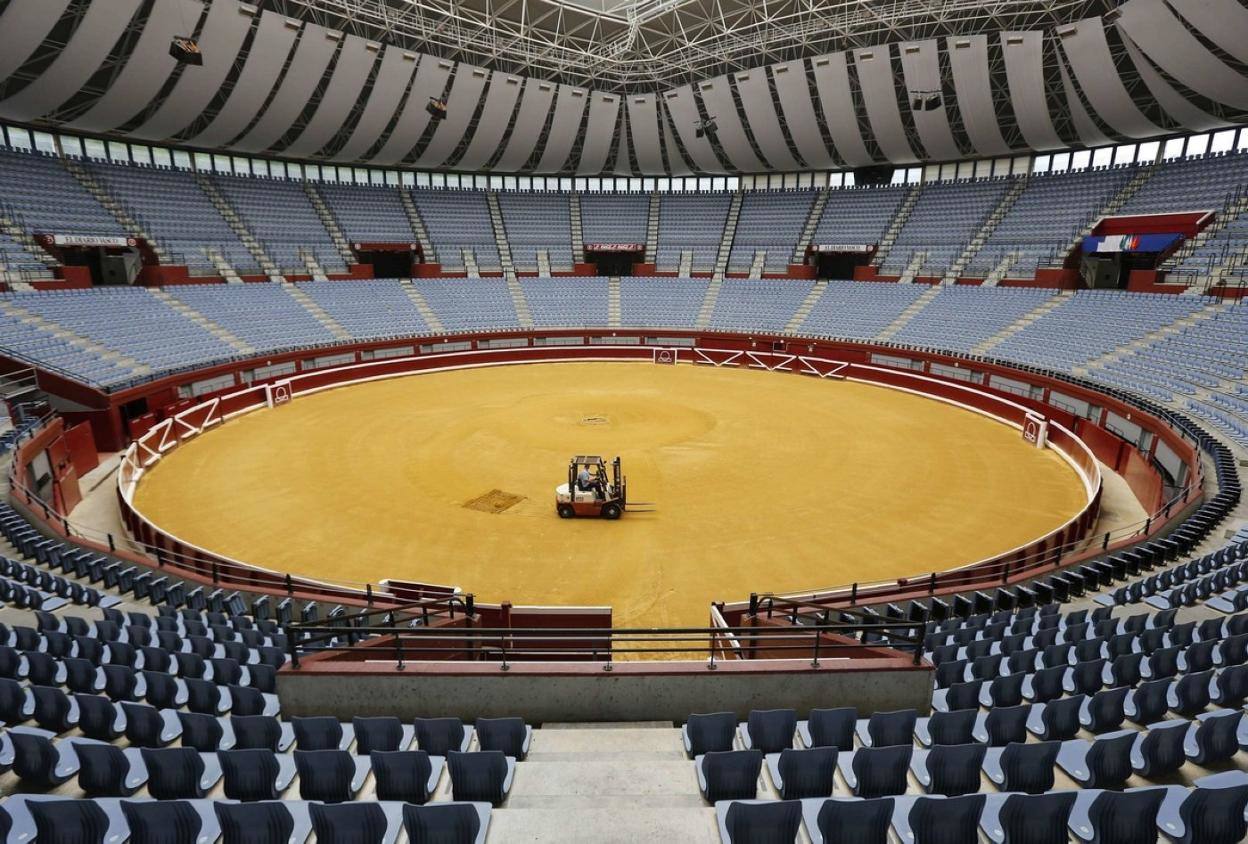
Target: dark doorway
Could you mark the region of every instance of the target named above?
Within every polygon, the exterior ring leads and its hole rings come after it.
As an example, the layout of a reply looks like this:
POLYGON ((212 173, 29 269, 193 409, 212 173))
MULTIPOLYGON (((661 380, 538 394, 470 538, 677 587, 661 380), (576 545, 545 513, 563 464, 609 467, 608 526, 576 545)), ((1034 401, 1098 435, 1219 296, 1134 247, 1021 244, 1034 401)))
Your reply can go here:
POLYGON ((633 264, 645 262, 644 244, 586 244, 584 254, 586 262, 597 265, 598 276, 620 276, 631 275, 633 264))
POLYGON ((413 264, 418 262, 418 255, 410 251, 371 251, 357 253, 361 263, 372 265, 375 278, 411 278, 413 264))
POLYGON ((814 253, 817 277, 824 279, 853 280, 855 268, 861 266, 867 266, 870 262, 871 254, 859 251, 855 252, 822 251, 814 253))

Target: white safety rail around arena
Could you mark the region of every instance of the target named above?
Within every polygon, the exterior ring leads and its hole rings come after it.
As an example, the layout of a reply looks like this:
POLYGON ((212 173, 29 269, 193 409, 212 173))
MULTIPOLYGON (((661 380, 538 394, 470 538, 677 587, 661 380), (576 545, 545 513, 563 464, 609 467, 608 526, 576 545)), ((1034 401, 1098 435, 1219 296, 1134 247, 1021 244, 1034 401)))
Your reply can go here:
MULTIPOLYGON (((1019 430, 1022 438, 1027 421, 1038 414, 1031 408, 967 384, 934 378, 922 373, 785 352, 688 347, 604 346, 535 346, 469 350, 381 359, 298 374, 273 382, 251 386, 204 401, 158 423, 129 445, 122 456, 117 474, 118 492, 126 507, 148 527, 182 546, 234 566, 282 575, 246 561, 233 559, 185 541, 153 523, 134 506, 134 494, 143 475, 180 444, 236 417, 326 390, 366 382, 427 373, 541 362, 617 362, 621 361, 739 367, 805 375, 834 380, 849 380, 888 388, 934 399, 974 412, 1019 430)), ((1004 553, 948 569, 957 570, 983 565, 1060 536, 1099 503, 1102 481, 1100 466, 1090 448, 1068 429, 1052 420, 1045 420, 1051 435, 1035 445, 1050 448, 1072 467, 1083 484, 1087 501, 1076 515, 1046 535, 1004 553)), ((821 599, 845 593, 848 587, 838 586, 784 596, 792 598, 821 599)), ((340 587, 344 584, 299 577, 304 583, 340 587)), ((863 590, 889 581, 857 585, 863 590)))

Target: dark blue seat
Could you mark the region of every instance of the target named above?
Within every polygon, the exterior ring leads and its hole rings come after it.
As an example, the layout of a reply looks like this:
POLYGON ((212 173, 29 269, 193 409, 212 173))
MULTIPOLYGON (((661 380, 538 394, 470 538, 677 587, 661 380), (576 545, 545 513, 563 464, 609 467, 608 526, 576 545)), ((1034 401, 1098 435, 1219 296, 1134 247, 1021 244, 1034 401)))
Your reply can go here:
POLYGON ((775 709, 773 710, 753 710, 748 713, 747 720, 741 729, 743 745, 746 749, 756 749, 764 753, 777 753, 792 746, 796 732, 797 718, 795 710, 789 709, 775 709))
POLYGON ((1121 789, 1133 773, 1131 756, 1138 734, 1133 729, 1104 734, 1091 742, 1076 739, 1064 742, 1057 758, 1058 765, 1081 787, 1089 789, 1121 789))
POLYGON ((1203 767, 1212 767, 1232 759, 1240 749, 1238 738, 1238 732, 1244 714, 1242 710, 1219 710, 1198 715, 1187 735, 1185 745, 1185 751, 1189 760, 1203 767))
POLYGON ((281 770, 276 755, 269 749, 233 749, 220 751, 217 755, 223 772, 223 790, 227 799, 250 802, 281 799, 277 784, 281 770))
POLYGON ((700 790, 705 800, 712 804, 721 800, 739 800, 756 799, 758 780, 764 756, 759 750, 710 751, 695 760, 700 790))
POLYGON ((242 749, 262 748, 276 752, 285 748, 281 747, 282 733, 281 725, 276 717, 261 715, 240 716, 232 713, 228 719, 235 737, 235 747, 242 749))
POLYGON ((385 840, 388 824, 387 817, 381 806, 376 803, 363 803, 328 805, 313 803, 309 805, 309 813, 318 844, 379 844, 385 840))
POLYGON ((974 740, 973 735, 977 714, 974 710, 959 710, 952 712, 934 712, 930 717, 918 720, 915 727, 915 735, 923 745, 952 745, 969 743, 974 740))
POLYGON ((229 701, 223 696, 221 687, 208 680, 190 678, 182 681, 185 685, 186 698, 185 705, 192 712, 210 715, 217 715, 223 711, 229 701))
POLYGON ((115 704, 106 697, 92 694, 75 694, 74 698, 78 706, 79 713, 78 728, 86 737, 102 741, 111 742, 125 731, 125 717, 115 704))
POLYGON ((132 794, 146 781, 146 773, 141 777, 131 777, 131 761, 122 749, 110 744, 90 742, 79 742, 75 748, 80 766, 78 774, 78 785, 88 797, 120 797, 132 794))
POLYGON ((40 842, 62 842, 66 844, 74 844, 92 842, 103 842, 109 829, 108 817, 100 806, 92 800, 55 800, 51 801, 29 801, 27 806, 36 828, 36 840, 40 842))
POLYGON ((980 790, 980 772, 988 747, 982 744, 970 743, 959 745, 938 745, 915 759, 912 767, 927 793, 952 797, 975 793, 980 790))
POLYGON ((901 710, 892 712, 874 713, 864 724, 860 722, 857 732, 863 745, 869 747, 884 747, 900 745, 912 745, 914 738, 914 728, 918 718, 916 710, 901 710))
POLYGON ((286 805, 280 801, 252 803, 229 803, 215 800, 212 804, 221 828, 222 841, 228 844, 288 844, 295 829, 295 821, 286 805))
POLYGON ((1124 710, 1128 719, 1137 724, 1145 725, 1160 720, 1168 709, 1167 695, 1172 681, 1165 679, 1142 683, 1137 686, 1124 704, 1124 710))
POLYGON ((308 750, 298 749, 293 752, 298 772, 301 799, 334 803, 352 800, 357 788, 358 771, 353 755, 345 751, 334 749, 308 750))
POLYGON ((1213 675, 1212 670, 1186 674, 1176 680, 1169 688, 1167 694, 1167 706, 1173 711, 1190 718, 1207 709, 1210 701, 1210 686, 1213 675))
POLYGON ((263 694, 258 690, 250 687, 231 685, 227 687, 231 701, 230 713, 238 715, 258 715, 269 714, 263 694))
POLYGON ((182 728, 181 743, 183 747, 191 747, 202 752, 215 752, 221 749, 221 745, 224 737, 224 730, 221 723, 217 718, 207 714, 191 712, 178 712, 178 719, 182 728))
POLYGON ((475 725, 480 750, 496 750, 513 759, 523 760, 527 755, 533 731, 519 717, 502 717, 500 718, 478 718, 475 725))
MULTIPOLYGON (((909 744, 875 748, 860 748, 853 753, 849 768, 851 776, 847 778, 855 795, 861 797, 880 797, 904 794, 907 787, 907 775, 913 749, 909 744)), ((841 765, 843 773, 846 769, 842 760, 841 765)))
POLYGON ((796 840, 802 822, 802 804, 796 800, 749 802, 734 801, 728 805, 724 814, 723 827, 727 834, 730 844, 763 844, 767 842, 792 842, 796 840))
POLYGON ((291 721, 296 737, 296 746, 301 750, 337 750, 342 749, 344 734, 341 722, 332 717, 294 717, 291 721))
POLYGON ((404 730, 401 721, 394 716, 370 717, 356 717, 351 720, 356 740, 356 754, 361 755, 368 755, 375 751, 397 751, 403 749, 404 730))
POLYGON ((173 844, 177 842, 194 842, 198 840, 203 827, 203 819, 191 803, 184 801, 121 801, 121 808, 130 831, 129 844, 173 844))
POLYGON ((1040 794, 1011 794, 1001 803, 998 813, 998 823, 1005 844, 1066 844, 1070 838, 1068 823, 1077 795, 1075 791, 1040 794))
POLYGON ((30 689, 34 702, 33 720, 42 728, 57 733, 65 732, 77 724, 78 717, 77 704, 60 688, 33 685, 30 689))
MULTIPOLYGON (((459 718, 418 718, 413 721, 417 742, 417 746, 431 755, 445 757, 451 750, 466 751, 471 735, 471 728, 466 728, 459 718)), ((729 740, 735 727, 735 717, 730 713, 723 713, 727 715, 729 740)), ((691 716, 692 720, 706 716, 691 716)))
POLYGON ((824 841, 840 844, 887 844, 896 801, 890 797, 858 800, 825 800, 818 810, 816 825, 824 841))
POLYGON ((1158 840, 1157 815, 1166 794, 1165 789, 1141 789, 1124 792, 1101 791, 1088 807, 1088 822, 1092 835, 1090 839, 1100 844, 1145 844, 1158 840))
POLYGON ((402 809, 403 822, 409 841, 415 844, 422 842, 443 842, 447 844, 475 844, 481 829, 481 817, 474 806, 462 803, 440 803, 426 806, 407 804, 402 809))
POLYGON ((200 753, 193 748, 174 748, 142 748, 141 755, 149 774, 148 791, 151 796, 159 800, 201 799, 206 795, 205 764, 200 753))
POLYGON ((1028 730, 1044 741, 1055 740, 1064 740, 1072 738, 1077 734, 1081 726, 1079 716, 1086 699, 1085 695, 1080 694, 1047 702, 1042 706, 1034 706, 1028 721, 1028 730))
POLYGON ((985 755, 984 770, 1001 791, 1031 794, 1039 794, 1052 790, 1055 779, 1055 764, 1062 745, 1057 740, 1036 743, 1012 743, 1002 748, 993 748, 985 755))
POLYGON ((774 761, 773 778, 783 800, 797 800, 808 798, 832 796, 834 784, 838 749, 834 747, 822 747, 802 750, 784 749, 778 755, 768 758, 769 767, 774 761))
POLYGON ((481 751, 469 753, 450 750, 447 760, 452 782, 452 793, 454 800, 468 802, 478 801, 497 806, 506 800, 512 777, 512 768, 504 754, 498 751, 481 751))
POLYGON ((1132 753, 1132 764, 1136 773, 1148 779, 1156 779, 1173 773, 1183 766, 1187 760, 1185 745, 1190 726, 1189 721, 1177 719, 1149 724, 1147 731, 1139 734, 1132 753))
POLYGON ((429 800, 436 786, 435 767, 430 755, 422 750, 373 750, 370 755, 375 784, 376 796, 378 800, 423 804, 429 800))
MULTIPOLYGON (((803 738, 803 742, 809 747, 834 747, 847 751, 853 748, 855 727, 857 720, 857 710, 851 707, 827 709, 811 709, 805 722, 800 722, 798 728, 803 738)), ((729 748, 731 745, 731 735, 729 735, 729 748)))
POLYGON ((1086 702, 1080 713, 1080 722, 1084 728, 1094 733, 1109 732, 1120 728, 1125 718, 1124 704, 1130 690, 1124 687, 1100 691, 1091 696, 1086 702))
POLYGON ((992 708, 985 714, 976 713, 976 726, 974 732, 974 740, 995 747, 1002 747, 1013 742, 1025 742, 1027 737, 1027 723, 1032 708, 1030 703, 1013 707, 992 708))
POLYGON ((168 717, 161 711, 149 705, 126 702, 122 702, 121 707, 125 715, 125 735, 132 746, 148 748, 159 748, 168 745, 180 735, 180 726, 175 717, 168 717))
POLYGON ((51 733, 33 728, 9 729, 7 735, 13 746, 14 755, 12 769, 25 786, 47 790, 56 787, 70 778, 77 772, 79 765, 77 758, 68 745, 63 746, 53 743, 51 733))
MULTIPOLYGON (((908 823, 914 841, 924 844, 961 844, 978 840, 978 828, 986 798, 982 793, 941 799, 922 796, 915 801, 908 815, 908 823)), ((902 833, 903 840, 911 840, 909 836, 902 833)))
POLYGON ((1245 820, 1245 809, 1248 804, 1248 780, 1238 771, 1199 779, 1178 808, 1178 814, 1183 830, 1183 835, 1171 837, 1179 844, 1236 844, 1248 839, 1248 824, 1245 820))
POLYGON ((684 742, 687 754, 692 757, 710 752, 724 752, 732 749, 737 723, 736 716, 730 712, 691 714, 682 730, 684 742))

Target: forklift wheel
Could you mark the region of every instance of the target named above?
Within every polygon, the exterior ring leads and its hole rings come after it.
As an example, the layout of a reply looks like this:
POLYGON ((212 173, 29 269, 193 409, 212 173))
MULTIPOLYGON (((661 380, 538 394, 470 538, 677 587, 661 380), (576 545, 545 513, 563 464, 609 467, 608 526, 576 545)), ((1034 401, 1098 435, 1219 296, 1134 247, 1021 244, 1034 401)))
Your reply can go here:
POLYGON ((559 504, 557 508, 558 515, 562 518, 567 519, 575 517, 575 509, 569 504, 559 504))
POLYGON ((615 520, 619 518, 622 511, 620 505, 613 503, 608 503, 603 506, 602 511, 602 517, 609 520, 615 520))

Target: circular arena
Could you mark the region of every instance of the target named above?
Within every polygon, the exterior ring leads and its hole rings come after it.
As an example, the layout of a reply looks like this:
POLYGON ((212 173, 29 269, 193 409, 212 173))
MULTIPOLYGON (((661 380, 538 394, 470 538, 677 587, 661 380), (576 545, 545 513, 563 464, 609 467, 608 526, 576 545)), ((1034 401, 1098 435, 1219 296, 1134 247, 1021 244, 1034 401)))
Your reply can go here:
POLYGON ((1248 460, 1248 62, 1244 0, 900 0, 896 3, 534 0, 515 5, 349 0, 14 0, 0 3, 0 595, 0 835, 5 841, 192 844, 624 842, 951 844, 1234 844, 1248 839, 1248 514, 1240 479, 1248 460))
POLYGON ((743 597, 763 579, 777 592, 811 591, 851 580, 881 580, 970 564, 1028 544, 1066 524, 1086 507, 1090 496, 1078 474, 1054 451, 1035 449, 1012 427, 960 407, 877 387, 733 369, 657 366, 646 363, 537 364, 444 372, 344 387, 240 418, 179 448, 142 477, 133 506, 154 524, 193 545, 260 566, 320 579, 361 583, 385 578, 471 585, 480 596, 508 596, 525 604, 611 605, 619 627, 698 626, 712 600, 743 597), (553 519, 554 492, 571 454, 623 454, 631 495, 655 502, 649 513, 629 511, 617 526, 585 518, 566 524, 553 519), (360 418, 361 405, 375 409, 367 421, 360 418), (774 559, 777 566, 760 569, 759 559, 774 559))

